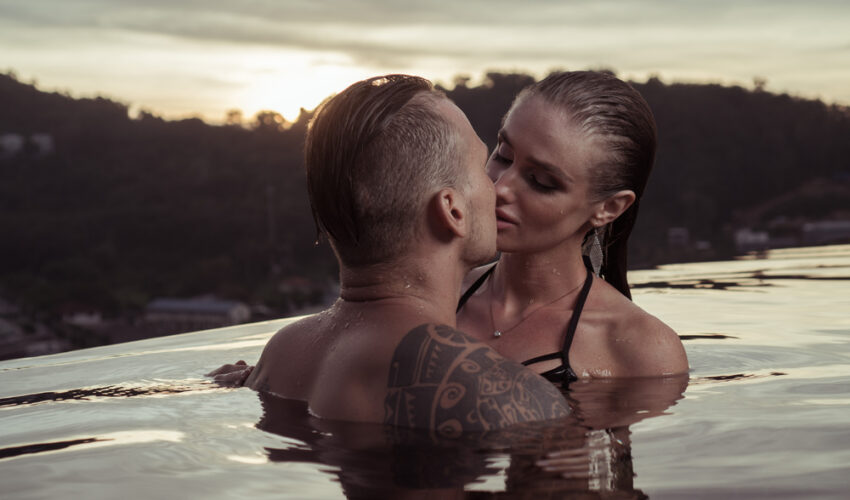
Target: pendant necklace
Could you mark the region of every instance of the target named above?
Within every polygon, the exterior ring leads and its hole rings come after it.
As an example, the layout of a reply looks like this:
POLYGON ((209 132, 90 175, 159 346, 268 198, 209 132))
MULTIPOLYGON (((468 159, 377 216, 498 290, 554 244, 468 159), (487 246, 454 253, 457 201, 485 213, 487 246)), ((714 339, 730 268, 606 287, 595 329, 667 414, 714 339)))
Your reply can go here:
POLYGON ((583 282, 582 282, 562 295, 540 307, 531 312, 528 316, 522 318, 515 324, 504 330, 497 328, 495 324, 492 305, 494 301, 491 299, 489 306, 490 317, 493 330, 493 337, 498 338, 507 333, 513 330, 540 310, 548 307, 563 299, 574 292, 582 286, 583 282))

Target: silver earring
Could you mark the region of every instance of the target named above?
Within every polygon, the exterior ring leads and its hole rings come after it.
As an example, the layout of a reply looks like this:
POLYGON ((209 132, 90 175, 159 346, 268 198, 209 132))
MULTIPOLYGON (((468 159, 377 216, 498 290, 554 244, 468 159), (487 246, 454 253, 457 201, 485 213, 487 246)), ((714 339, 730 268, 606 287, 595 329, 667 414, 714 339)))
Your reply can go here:
POLYGON ((593 237, 589 253, 589 257, 594 274, 598 276, 600 275, 600 271, 603 263, 604 257, 602 246, 599 236, 599 228, 594 228, 593 237))

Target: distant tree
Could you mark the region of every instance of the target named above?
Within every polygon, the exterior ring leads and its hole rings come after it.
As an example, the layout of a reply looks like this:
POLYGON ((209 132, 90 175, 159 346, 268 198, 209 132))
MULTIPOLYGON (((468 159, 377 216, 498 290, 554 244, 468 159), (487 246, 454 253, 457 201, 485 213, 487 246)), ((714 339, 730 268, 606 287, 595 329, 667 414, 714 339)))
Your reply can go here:
POLYGON ((243 122, 243 112, 238 109, 231 109, 226 112, 225 120, 225 124, 231 126, 242 126, 243 122))
POLYGON ((454 88, 467 88, 470 81, 471 81, 471 77, 468 75, 458 75, 454 77, 453 82, 454 88))
POLYGON ((259 112, 255 115, 252 127, 254 130, 269 131, 281 131, 286 128, 287 122, 281 114, 277 112, 269 110, 264 110, 259 112))
POLYGON ((142 108, 139 112, 135 120, 142 121, 146 121, 163 122, 162 118, 154 114, 150 111, 142 108))

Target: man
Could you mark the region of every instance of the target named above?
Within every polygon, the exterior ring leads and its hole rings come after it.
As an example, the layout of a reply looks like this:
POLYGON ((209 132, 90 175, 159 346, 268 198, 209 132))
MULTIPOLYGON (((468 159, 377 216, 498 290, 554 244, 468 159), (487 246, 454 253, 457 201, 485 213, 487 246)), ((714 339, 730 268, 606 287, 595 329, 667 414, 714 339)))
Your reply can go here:
POLYGON ((461 280, 469 270, 495 255, 495 190, 484 169, 488 151, 460 110, 422 78, 393 74, 358 82, 322 105, 311 123, 305 147, 308 188, 315 220, 331 244, 340 266, 340 298, 329 309, 282 328, 269 342, 244 385, 287 398, 306 401, 314 414, 325 418, 433 429, 443 436, 501 428, 514 423, 565 416, 569 410, 561 394, 547 381, 454 328, 461 280))

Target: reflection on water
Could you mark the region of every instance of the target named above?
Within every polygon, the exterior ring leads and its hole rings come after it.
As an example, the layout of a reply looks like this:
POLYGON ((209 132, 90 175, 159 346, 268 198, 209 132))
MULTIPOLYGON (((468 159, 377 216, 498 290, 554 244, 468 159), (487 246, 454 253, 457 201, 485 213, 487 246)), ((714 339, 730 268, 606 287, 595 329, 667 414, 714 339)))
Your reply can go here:
POLYGON ((698 384, 707 382, 724 381, 729 381, 745 379, 749 379, 787 375, 786 373, 778 372, 772 372, 768 374, 757 374, 751 373, 747 374, 741 373, 729 375, 720 375, 704 377, 692 378, 690 381, 691 384, 698 384))
POLYGON ((710 339, 714 340, 723 339, 733 339, 738 338, 730 335, 711 333, 707 333, 705 334, 697 334, 679 335, 680 339, 683 341, 703 339, 710 339))
POLYGON ((72 446, 98 442, 104 440, 95 438, 80 439, 47 443, 39 443, 0 449, 0 459, 5 458, 13 457, 21 455, 60 450, 68 448, 72 446))
POLYGON ((850 307, 850 245, 771 252, 763 259, 673 265, 630 273, 636 303, 674 327, 684 342, 691 367, 690 380, 678 379, 576 382, 566 395, 576 411, 563 421, 525 425, 501 432, 437 442, 420 433, 314 419, 300 403, 262 396, 248 389, 223 389, 206 382, 201 374, 234 359, 256 360, 267 338, 292 319, 253 324, 0 363, 0 483, 3 498, 173 498, 191 490, 193 497, 216 498, 525 498, 845 498, 850 482, 850 307))
MULTIPOLYGON (((575 412, 561 420, 530 423, 483 434, 466 434, 457 439, 437 438, 425 431, 313 418, 305 403, 256 393, 262 412, 254 427, 278 438, 263 447, 265 460, 237 454, 228 455, 232 461, 247 464, 311 464, 338 482, 346 498, 561 498, 565 496, 635 498, 647 498, 640 489, 635 488, 630 426, 645 419, 662 415, 680 400, 689 382, 686 377, 574 382, 565 394, 575 412)), ((231 392, 208 383, 182 383, 169 385, 109 386, 30 394, 0 399, 0 407, 19 411, 41 409, 65 403, 102 404, 130 399, 143 401, 153 396, 164 397, 231 392)), ((59 453, 80 452, 97 447, 159 442, 179 443, 188 439, 185 431, 137 429, 117 432, 94 432, 86 437, 30 443, 0 448, 0 461, 59 453)))
MULTIPOLYGON (((4 398, 0 398, 0 408, 9 407, 30 407, 42 404, 61 402, 92 401, 107 398, 126 398, 150 396, 162 396, 200 390, 211 390, 215 388, 211 383, 189 385, 150 385, 134 387, 116 386, 94 387, 55 392, 45 392, 4 398)), ((113 441, 123 444, 163 440, 175 440, 175 433, 156 431, 136 431, 105 434, 93 437, 30 444, 0 448, 0 460, 24 455, 58 451, 85 445, 90 448, 93 443, 103 443, 113 441)))
POLYGON ((138 387, 112 386, 87 388, 56 392, 52 391, 5 398, 0 398, 0 407, 30 405, 46 402, 67 401, 85 401, 100 398, 123 398, 143 396, 154 396, 168 394, 175 394, 197 389, 187 385, 161 385, 157 386, 142 386, 138 387))
MULTIPOLYGON (((439 439, 427 432, 366 424, 354 424, 311 417, 304 403, 261 394, 263 415, 256 427, 286 438, 281 446, 266 447, 268 459, 274 462, 301 462, 332 466, 323 470, 335 475, 348 498, 408 498, 412 497, 453 498, 480 485, 482 477, 501 478, 504 491, 495 496, 508 498, 536 498, 567 495, 615 495, 619 498, 645 498, 646 494, 634 488, 629 426, 644 419, 662 414, 681 398, 687 385, 687 377, 625 381, 584 381, 576 383, 565 393, 574 409, 572 416, 560 420, 526 424, 485 434, 467 434, 457 439, 439 439)), ((494 496, 480 492, 471 498, 494 496)))
POLYGON ((739 276, 724 280, 708 278, 695 279, 688 277, 682 277, 674 280, 664 281, 653 281, 631 284, 631 289, 702 289, 725 290, 740 288, 765 287, 775 286, 769 281, 790 280, 829 281, 850 281, 850 276, 826 276, 795 274, 767 274, 763 271, 743 273, 739 276))

